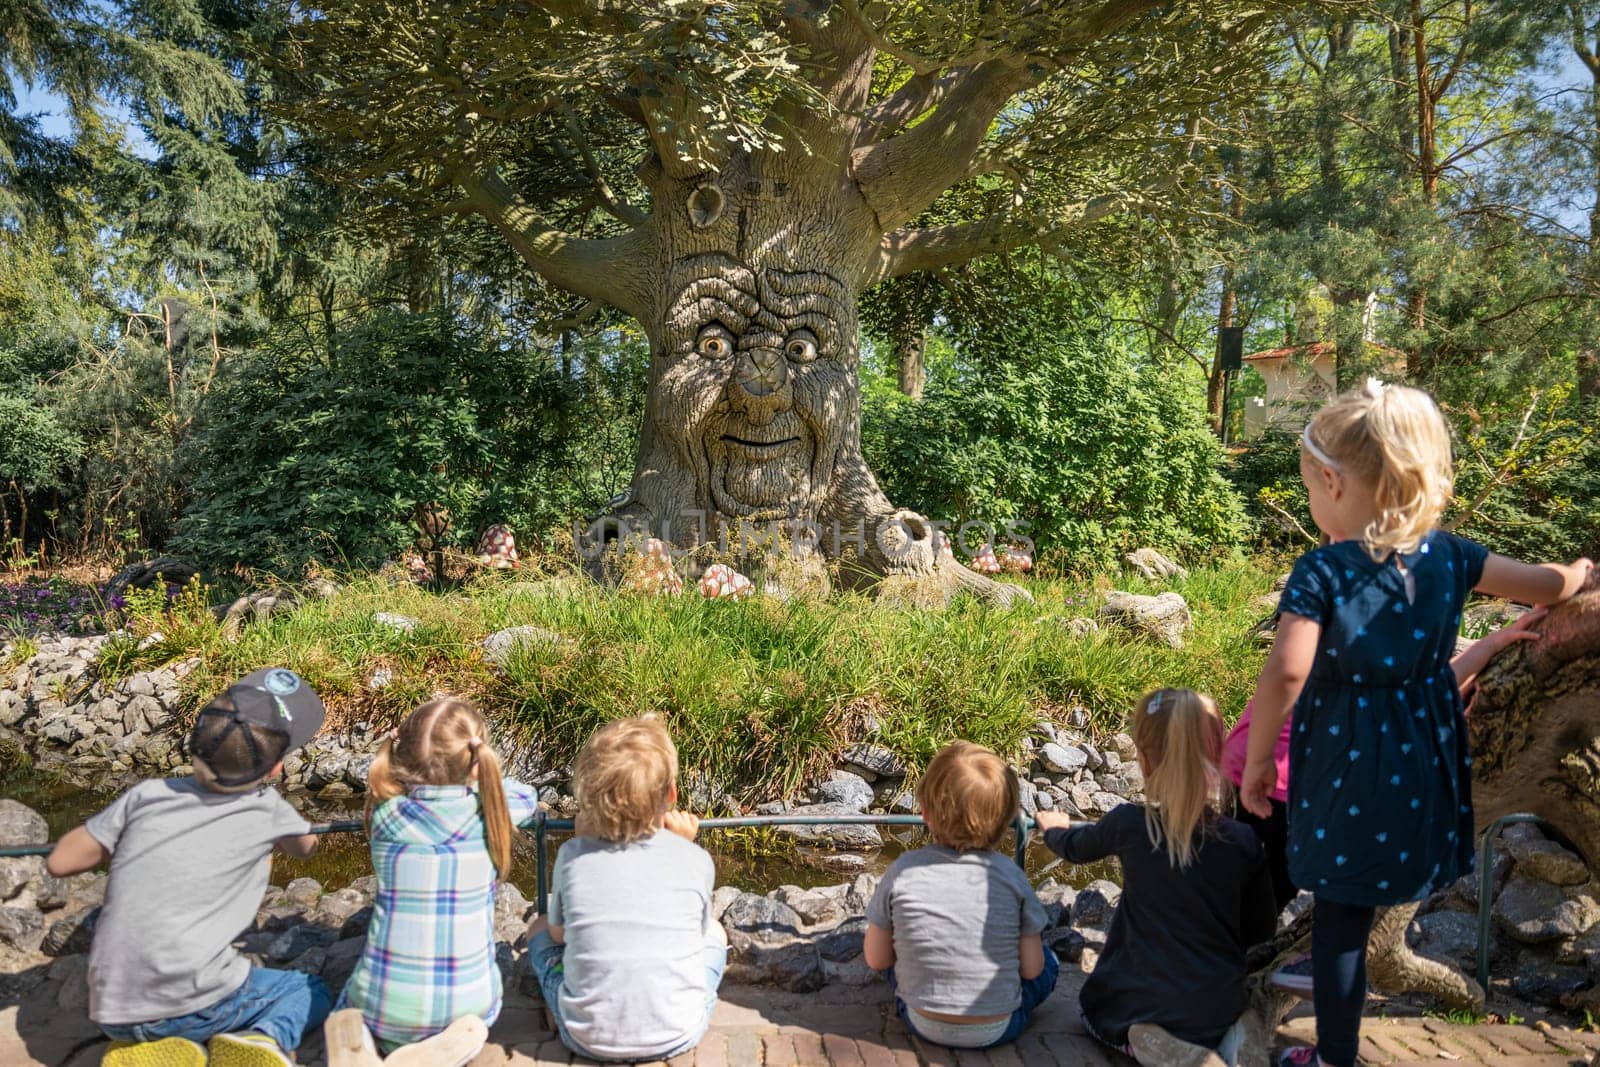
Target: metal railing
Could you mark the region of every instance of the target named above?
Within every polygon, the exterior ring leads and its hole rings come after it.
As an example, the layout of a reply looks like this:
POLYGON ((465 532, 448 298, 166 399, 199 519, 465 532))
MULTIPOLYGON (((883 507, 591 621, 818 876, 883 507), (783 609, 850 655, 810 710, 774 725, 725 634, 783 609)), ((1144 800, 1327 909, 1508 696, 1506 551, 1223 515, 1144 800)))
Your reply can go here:
MULTIPOLYGON (((699 824, 701 829, 725 829, 788 825, 892 825, 921 827, 926 825, 922 817, 915 815, 807 815, 778 814, 773 815, 703 818, 699 824)), ((531 830, 535 839, 536 909, 541 916, 546 912, 549 880, 548 832, 573 831, 576 822, 569 818, 552 818, 542 809, 520 826, 531 830)), ((1012 825, 1016 836, 1013 857, 1019 866, 1025 866, 1026 849, 1035 824, 1027 814, 1020 814, 1012 825)), ((315 835, 365 832, 365 823, 360 820, 337 820, 329 823, 313 825, 308 832, 315 835)), ((0 847, 0 858, 48 855, 54 843, 0 847)))

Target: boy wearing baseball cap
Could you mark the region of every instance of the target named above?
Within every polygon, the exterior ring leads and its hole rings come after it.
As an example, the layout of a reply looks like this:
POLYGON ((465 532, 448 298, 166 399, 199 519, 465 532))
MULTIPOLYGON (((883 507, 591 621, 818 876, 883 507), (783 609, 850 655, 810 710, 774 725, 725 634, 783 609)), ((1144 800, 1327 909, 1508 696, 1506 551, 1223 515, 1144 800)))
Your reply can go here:
POLYGON ((116 1042, 101 1063, 110 1067, 205 1067, 208 1043, 212 1067, 284 1067, 307 1029, 321 1024, 331 1006, 331 996, 319 977, 254 967, 231 944, 253 922, 267 884, 272 849, 297 857, 309 856, 317 844, 308 824, 269 783, 281 772, 283 757, 307 743, 321 726, 325 710, 317 694, 293 671, 270 667, 240 679, 202 708, 188 742, 194 775, 141 782, 59 841, 46 863, 50 873, 60 878, 109 862, 111 869, 88 963, 90 1017, 116 1042))

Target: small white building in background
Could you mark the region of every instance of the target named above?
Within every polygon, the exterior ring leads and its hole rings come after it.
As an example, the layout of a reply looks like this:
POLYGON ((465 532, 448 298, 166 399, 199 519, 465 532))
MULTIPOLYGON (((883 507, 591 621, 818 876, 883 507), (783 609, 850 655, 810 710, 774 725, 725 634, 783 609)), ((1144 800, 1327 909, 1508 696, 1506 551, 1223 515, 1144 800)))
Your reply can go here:
POLYGON ((1335 344, 1330 341, 1316 341, 1260 351, 1243 356, 1244 364, 1260 374, 1265 384, 1265 395, 1244 398, 1242 438, 1255 441, 1272 428, 1297 429, 1315 407, 1333 396, 1336 390, 1335 344))

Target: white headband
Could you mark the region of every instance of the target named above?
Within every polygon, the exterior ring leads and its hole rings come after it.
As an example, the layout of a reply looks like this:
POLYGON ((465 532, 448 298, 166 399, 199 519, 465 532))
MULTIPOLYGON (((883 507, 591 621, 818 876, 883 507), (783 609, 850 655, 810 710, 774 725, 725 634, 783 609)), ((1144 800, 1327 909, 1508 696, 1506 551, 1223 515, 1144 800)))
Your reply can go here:
POLYGON ((1313 441, 1310 431, 1310 423, 1303 428, 1302 439, 1302 444, 1309 454, 1321 464, 1335 471, 1341 471, 1341 465, 1324 451, 1313 441))

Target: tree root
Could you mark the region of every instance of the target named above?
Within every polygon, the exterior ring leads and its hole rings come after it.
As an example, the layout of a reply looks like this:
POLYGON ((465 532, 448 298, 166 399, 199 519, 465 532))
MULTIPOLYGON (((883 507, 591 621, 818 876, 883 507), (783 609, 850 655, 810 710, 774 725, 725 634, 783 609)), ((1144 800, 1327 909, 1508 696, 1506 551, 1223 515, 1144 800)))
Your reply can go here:
POLYGON ((1485 1005, 1485 991, 1475 980, 1453 965, 1417 955, 1407 944, 1406 931, 1419 906, 1416 902, 1380 909, 1368 940, 1368 979, 1370 987, 1386 994, 1419 993, 1436 999, 1449 1008, 1481 1014, 1485 1005))

